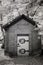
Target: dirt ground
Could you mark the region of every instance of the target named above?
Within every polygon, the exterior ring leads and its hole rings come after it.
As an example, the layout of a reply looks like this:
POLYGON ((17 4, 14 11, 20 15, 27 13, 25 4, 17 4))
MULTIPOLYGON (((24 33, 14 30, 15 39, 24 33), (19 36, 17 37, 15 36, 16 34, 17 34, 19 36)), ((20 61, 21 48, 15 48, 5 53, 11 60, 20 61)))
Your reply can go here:
POLYGON ((27 57, 20 57, 10 58, 9 56, 5 56, 4 54, 4 50, 0 50, 0 65, 43 65, 43 56, 39 56, 38 54, 38 56, 34 56, 30 57, 31 56, 27 57))

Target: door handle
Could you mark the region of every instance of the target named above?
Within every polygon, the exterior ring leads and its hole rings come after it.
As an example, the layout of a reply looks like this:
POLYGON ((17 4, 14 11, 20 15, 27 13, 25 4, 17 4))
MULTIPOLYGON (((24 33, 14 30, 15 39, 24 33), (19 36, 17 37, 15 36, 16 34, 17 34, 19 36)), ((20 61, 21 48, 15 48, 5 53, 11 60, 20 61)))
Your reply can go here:
POLYGON ((20 47, 19 43, 18 42, 17 47, 20 47))

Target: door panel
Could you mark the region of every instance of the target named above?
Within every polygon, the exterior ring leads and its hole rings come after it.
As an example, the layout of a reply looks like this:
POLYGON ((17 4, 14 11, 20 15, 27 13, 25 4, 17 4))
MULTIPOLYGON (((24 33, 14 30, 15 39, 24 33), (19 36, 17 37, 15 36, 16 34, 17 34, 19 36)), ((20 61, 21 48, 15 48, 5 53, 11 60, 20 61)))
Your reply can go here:
POLYGON ((29 36, 17 36, 17 54, 19 55, 26 56, 24 55, 29 55, 29 36))

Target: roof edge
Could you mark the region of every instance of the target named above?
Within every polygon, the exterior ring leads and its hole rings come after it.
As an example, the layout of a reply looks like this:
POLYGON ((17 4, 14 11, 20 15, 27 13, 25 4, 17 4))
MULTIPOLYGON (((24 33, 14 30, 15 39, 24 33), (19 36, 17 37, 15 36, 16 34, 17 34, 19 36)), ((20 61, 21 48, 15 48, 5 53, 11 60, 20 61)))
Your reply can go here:
POLYGON ((36 22, 32 19, 27 16, 26 16, 23 14, 19 16, 14 19, 8 23, 2 26, 5 30, 9 28, 8 27, 12 25, 18 23, 16 22, 22 19, 26 20, 27 21, 32 24, 32 25, 37 27, 36 22), (14 21, 15 21, 15 22, 14 23, 14 21))

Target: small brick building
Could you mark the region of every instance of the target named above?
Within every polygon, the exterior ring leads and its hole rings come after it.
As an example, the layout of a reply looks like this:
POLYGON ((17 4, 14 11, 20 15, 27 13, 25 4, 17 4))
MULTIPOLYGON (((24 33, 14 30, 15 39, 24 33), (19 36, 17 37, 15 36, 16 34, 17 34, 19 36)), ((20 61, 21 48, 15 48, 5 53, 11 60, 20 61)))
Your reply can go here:
POLYGON ((13 55, 11 56, 18 56, 16 55, 21 56, 28 56, 34 54, 39 53, 41 49, 41 41, 38 35, 38 31, 35 31, 34 28, 37 27, 36 23, 34 23, 36 22, 24 15, 21 15, 19 16, 9 23, 3 26, 3 27, 5 30, 6 35, 5 36, 5 44, 4 42, 5 46, 5 53, 11 55, 9 56, 13 55))

